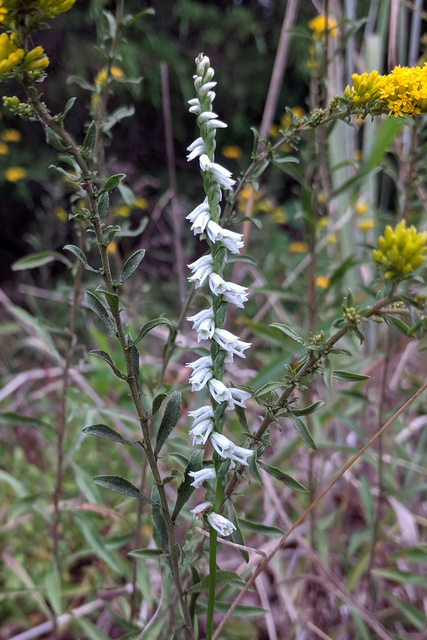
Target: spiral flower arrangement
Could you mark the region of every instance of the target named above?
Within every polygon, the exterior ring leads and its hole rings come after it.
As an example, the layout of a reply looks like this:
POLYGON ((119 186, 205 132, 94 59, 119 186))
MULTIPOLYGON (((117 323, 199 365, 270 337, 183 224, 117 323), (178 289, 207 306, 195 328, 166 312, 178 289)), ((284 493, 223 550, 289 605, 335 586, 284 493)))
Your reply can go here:
MULTIPOLYGON (((205 481, 223 482, 226 472, 237 463, 247 465, 254 451, 236 445, 222 433, 225 419, 225 411, 234 409, 236 405, 243 407, 250 395, 247 391, 227 386, 222 380, 226 365, 234 362, 234 356, 245 358, 244 352, 251 346, 224 328, 228 303, 242 309, 248 297, 247 288, 225 280, 223 276, 228 253, 239 254, 243 244, 242 234, 225 229, 220 225, 222 192, 233 188, 235 181, 228 170, 214 161, 216 130, 228 126, 211 110, 215 94, 213 90, 217 83, 213 81, 214 71, 207 56, 200 54, 196 59, 196 73, 194 83, 197 96, 189 101, 191 113, 196 115, 200 135, 188 148, 188 161, 198 158, 206 197, 187 217, 191 224, 191 229, 195 235, 203 234, 209 247, 209 252, 188 266, 192 273, 188 280, 198 288, 208 285, 212 302, 211 306, 188 318, 197 332, 198 341, 210 341, 210 355, 201 357, 194 362, 186 364, 194 371, 189 379, 193 391, 199 391, 207 387, 210 394, 211 403, 188 413, 193 420, 190 432, 193 445, 205 445, 208 439, 217 453, 217 461, 208 461, 201 470, 189 473, 194 478, 192 486, 199 489, 205 481), (228 460, 226 466, 220 463, 228 460)), ((208 523, 223 536, 230 536, 236 528, 232 522, 213 510, 215 506, 207 500, 191 510, 195 518, 206 516, 208 523)))

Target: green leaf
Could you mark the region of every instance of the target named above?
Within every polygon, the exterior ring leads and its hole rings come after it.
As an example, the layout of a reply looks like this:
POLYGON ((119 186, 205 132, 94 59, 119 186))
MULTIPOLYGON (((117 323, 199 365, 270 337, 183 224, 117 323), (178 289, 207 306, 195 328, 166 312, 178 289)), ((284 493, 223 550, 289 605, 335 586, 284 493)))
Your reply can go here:
POLYGON ((284 532, 283 530, 277 527, 269 525, 265 525, 261 523, 256 523, 239 517, 239 521, 242 528, 250 532, 262 535, 271 536, 283 536, 284 532))
POLYGON ((74 511, 73 515, 82 532, 84 537, 89 545, 91 550, 108 566, 117 574, 122 575, 122 566, 118 558, 112 552, 108 550, 102 537, 98 533, 93 525, 87 517, 74 511))
POLYGON ((268 326, 270 326, 278 329, 286 335, 291 338, 298 343, 303 344, 304 344, 304 342, 302 338, 294 331, 291 328, 284 324, 280 323, 273 323, 268 326))
POLYGON ((12 263, 11 267, 12 271, 19 271, 36 268, 43 266, 56 260, 64 263, 69 267, 73 266, 71 262, 61 254, 55 251, 42 251, 44 252, 39 252, 28 255, 12 263))
POLYGON ((121 173, 109 177, 106 181, 103 186, 98 193, 98 196, 102 196, 101 195, 110 191, 118 187, 119 183, 124 179, 126 178, 126 174, 121 174, 121 173))
POLYGON ((117 377, 123 380, 127 380, 127 376, 122 373, 114 363, 112 359, 109 354, 101 350, 93 350, 89 352, 89 355, 97 357, 104 360, 111 368, 117 377))
POLYGON ((158 432, 154 451, 154 455, 157 457, 163 445, 177 423, 180 414, 182 398, 180 391, 174 391, 171 396, 166 406, 165 410, 158 432))
MULTIPOLYGON (((215 572, 215 582, 216 586, 220 586, 222 584, 226 584, 229 582, 239 582, 245 584, 244 579, 239 576, 239 575, 232 571, 219 570, 215 572)), ((199 582, 193 585, 187 592, 189 594, 196 593, 200 593, 204 591, 208 591, 209 587, 209 582, 210 576, 208 575, 202 578, 199 582)))
MULTIPOLYGON (((245 545, 245 540, 242 532, 240 526, 239 520, 233 504, 231 500, 228 500, 226 505, 227 511, 227 515, 229 519, 234 525, 236 527, 231 536, 234 543, 241 545, 245 545)), ((247 550, 243 549, 237 549, 247 564, 249 561, 249 554, 247 550)))
POLYGON ((63 119, 71 109, 73 106, 76 100, 76 97, 72 97, 70 98, 69 98, 65 105, 64 109, 62 113, 63 119))
POLYGON ((405 617, 416 629, 421 630, 425 629, 426 619, 424 612, 407 602, 395 596, 388 592, 384 591, 383 592, 384 597, 388 599, 405 617))
POLYGON ((99 269, 96 269, 90 266, 88 263, 86 256, 82 250, 78 247, 74 245, 65 245, 63 249, 72 252, 80 261, 83 265, 83 267, 87 270, 95 273, 99 273, 99 269))
POLYGON ((91 153, 96 139, 97 129, 95 121, 92 121, 89 126, 83 143, 83 153, 86 158, 90 153, 91 153))
POLYGON ((155 415, 159 410, 160 409, 163 402, 168 396, 168 394, 166 393, 161 393, 156 396, 155 397, 152 404, 152 415, 155 415))
POLYGON ((162 324, 166 325, 169 329, 171 336, 176 335, 176 329, 170 320, 166 318, 158 318, 148 322, 143 326, 134 342, 135 345, 140 342, 144 338, 147 333, 157 326, 162 324))
POLYGON ((102 223, 104 222, 108 212, 109 204, 109 197, 108 193, 105 193, 101 195, 101 196, 98 200, 97 204, 98 212, 99 217, 102 223))
POLYGON ((127 553, 128 556, 139 558, 143 558, 156 559, 161 555, 163 554, 163 553, 162 549, 155 549, 149 548, 151 549, 139 549, 133 550, 127 553))
POLYGON ((391 315, 387 314, 383 314, 383 317, 385 317, 389 323, 393 324, 398 330, 406 336, 409 337, 414 337, 414 335, 410 327, 407 325, 400 319, 391 315))
POLYGON ((332 381, 333 371, 331 363, 329 359, 330 358, 324 357, 323 360, 323 378, 325 385, 328 389, 331 389, 332 385, 332 381))
POLYGON ((130 348, 130 352, 133 372, 134 377, 137 385, 138 391, 140 391, 140 373, 139 366, 140 368, 139 359, 139 353, 137 348, 135 344, 131 344, 130 348))
POLYGON ((342 370, 334 370, 332 376, 338 380, 347 381, 357 382, 367 380, 371 376, 342 370))
POLYGON ((293 408, 291 411, 294 415, 299 416, 309 415, 314 413, 324 405, 324 401, 318 401, 302 409, 293 408))
POLYGON ((59 167, 55 165, 51 165, 47 168, 56 170, 60 175, 64 177, 68 180, 72 182, 78 183, 81 179, 81 175, 75 175, 71 174, 60 167, 59 167))
POLYGON ((57 150, 59 151, 63 151, 65 150, 60 137, 49 127, 44 125, 44 129, 46 138, 46 143, 49 144, 57 150))
POLYGON ((126 185, 122 184, 118 184, 118 189, 122 198, 126 205, 131 206, 135 205, 135 197, 134 193, 130 187, 126 185))
POLYGON ((118 295, 116 294, 100 288, 97 288, 97 292, 98 292, 102 293, 105 297, 110 310, 113 314, 117 314, 119 311, 120 299, 118 295))
POLYGON ((74 618, 74 624, 77 624, 83 632, 85 637, 86 637, 90 640, 108 640, 108 636, 107 636, 94 624, 84 617, 74 618))
POLYGON ((92 310, 103 322, 110 331, 115 332, 115 328, 114 324, 110 318, 108 312, 98 298, 92 292, 86 291, 84 295, 86 301, 92 310))
POLYGON ((188 463, 185 469, 185 480, 179 487, 177 493, 177 499, 172 516, 172 520, 175 521, 184 505, 186 504, 194 491, 194 487, 190 486, 194 479, 189 474, 189 472, 198 471, 202 469, 204 451, 201 449, 194 450, 188 463))
MULTIPOLYGON (((267 612, 266 610, 260 607, 244 605, 237 605, 233 611, 233 617, 243 618, 252 617, 263 617, 267 612)), ((215 612, 222 613, 227 613, 230 607, 230 602, 222 602, 215 599, 215 612)), ((198 605, 206 611, 207 605, 207 600, 200 598, 198 600, 198 605)), ((241 637, 238 639, 241 640, 241 637)))
POLYGON ((427 589, 427 582, 425 574, 415 574, 407 571, 403 571, 395 568, 389 567, 391 568, 385 568, 373 569, 372 572, 373 575, 404 584, 408 584, 413 586, 422 588, 427 589))
POLYGON ((127 27, 133 25, 139 20, 147 15, 155 15, 155 11, 153 8, 149 8, 141 11, 132 16, 131 18, 124 21, 123 23, 125 27, 127 27))
POLYGON ((296 480, 289 475, 283 472, 279 469, 273 466, 267 464, 259 460, 258 465, 273 477, 277 479, 290 488, 296 491, 308 492, 309 490, 296 480))
POLYGON ((131 255, 125 262, 121 273, 117 279, 115 283, 116 286, 121 285, 133 274, 138 267, 140 263, 144 257, 145 253, 145 249, 140 249, 131 255))
POLYGON ((400 551, 394 553, 389 556, 389 560, 395 560, 398 558, 404 558, 410 562, 417 563, 415 564, 427 563, 427 545, 419 545, 421 546, 407 548, 400 551))
POLYGON ((169 546, 167 530, 163 515, 160 506, 160 498, 158 488, 155 484, 152 488, 151 496, 154 503, 152 510, 152 520, 154 525, 153 532, 153 537, 157 547, 162 548, 163 552, 167 554, 169 553, 169 546))
POLYGON ((136 498, 145 503, 157 506, 155 502, 146 496, 136 487, 128 481, 120 476, 104 475, 94 477, 94 482, 98 485, 120 494, 136 498))
POLYGON ((302 439, 308 447, 314 450, 317 450, 317 447, 307 427, 301 419, 291 413, 289 413, 287 417, 291 419, 297 431, 302 439))
POLYGON ((34 427, 42 427, 52 429, 52 426, 35 417, 24 416, 12 411, 0 413, 0 424, 5 425, 14 425, 34 427))
POLYGON ((248 469, 253 478, 262 485, 263 485, 263 480, 258 468, 256 452, 253 455, 248 458, 248 469))
POLYGON ((100 438, 106 439, 122 444, 130 446, 134 446, 140 444, 139 441, 132 441, 124 439, 120 434, 111 428, 106 425, 102 424, 98 424, 96 425, 92 425, 83 429, 83 433, 96 436, 100 438))
POLYGON ((49 570, 45 577, 45 582, 46 594, 50 604, 56 616, 62 615, 61 588, 61 577, 56 562, 52 562, 49 570))

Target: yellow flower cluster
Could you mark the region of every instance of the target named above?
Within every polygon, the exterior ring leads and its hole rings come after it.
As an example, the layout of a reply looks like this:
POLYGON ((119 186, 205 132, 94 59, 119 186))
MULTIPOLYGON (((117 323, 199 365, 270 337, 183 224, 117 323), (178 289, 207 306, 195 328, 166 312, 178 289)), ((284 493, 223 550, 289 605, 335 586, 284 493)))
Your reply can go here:
POLYGON ((320 41, 324 36, 327 30, 329 38, 334 38, 339 35, 339 31, 337 26, 337 22, 332 16, 328 16, 327 18, 323 15, 319 15, 314 18, 308 22, 308 26, 313 33, 314 40, 320 41))
POLYGON ((353 87, 347 86, 343 96, 357 106, 375 107, 379 108, 383 107, 389 110, 388 115, 411 117, 418 114, 427 112, 427 63, 422 67, 395 67, 388 75, 380 75, 377 70, 373 70, 370 74, 364 73, 360 75, 352 74, 353 87))
POLYGON ((14 33, 9 36, 6 32, 0 35, 0 75, 7 73, 15 72, 17 66, 19 65, 21 70, 30 71, 40 70, 45 68, 49 65, 49 60, 41 46, 37 46, 26 54, 24 50, 17 46, 17 35, 14 33))
POLYGON ((373 251, 373 260, 383 274, 386 279, 393 280, 397 282, 410 276, 423 262, 425 258, 427 237, 427 231, 418 232, 414 226, 407 228, 405 220, 402 220, 394 229, 389 225, 386 226, 384 236, 380 236, 378 240, 378 249, 373 251))
POLYGON ((73 5, 76 0, 0 0, 0 24, 13 27, 15 23, 24 24, 31 24, 32 29, 38 25, 42 20, 54 18, 61 13, 68 11, 73 5))

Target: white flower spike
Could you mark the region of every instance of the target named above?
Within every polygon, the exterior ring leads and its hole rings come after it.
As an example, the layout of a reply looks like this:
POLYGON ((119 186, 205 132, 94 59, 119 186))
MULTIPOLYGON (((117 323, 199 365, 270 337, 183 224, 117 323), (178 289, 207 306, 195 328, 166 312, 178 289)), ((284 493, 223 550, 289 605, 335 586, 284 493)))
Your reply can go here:
POLYGON ((189 511, 193 514, 193 518, 197 519, 201 519, 206 511, 212 508, 212 504, 209 502, 203 502, 192 509, 189 511))
POLYGON ((247 449, 236 445, 230 440, 222 434, 215 432, 210 436, 210 440, 214 448, 221 457, 237 462, 244 465, 248 465, 248 458, 254 454, 254 450, 247 449))
POLYGON ((204 481, 212 479, 216 477, 215 469, 212 467, 208 467, 194 472, 190 472, 187 474, 195 479, 190 485, 196 488, 200 488, 204 481))
POLYGON ((222 515, 212 512, 207 514, 207 518, 210 525, 213 528, 224 537, 230 536, 236 528, 234 524, 229 520, 222 515))

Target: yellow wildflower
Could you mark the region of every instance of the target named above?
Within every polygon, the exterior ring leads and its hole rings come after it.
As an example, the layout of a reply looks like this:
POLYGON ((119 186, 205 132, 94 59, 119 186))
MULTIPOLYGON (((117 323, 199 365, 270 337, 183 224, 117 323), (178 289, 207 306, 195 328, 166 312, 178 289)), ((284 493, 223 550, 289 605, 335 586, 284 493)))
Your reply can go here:
POLYGON ((16 35, 12 34, 10 37, 5 33, 0 34, 0 75, 12 71, 22 60, 25 54, 24 50, 22 48, 18 48, 16 42, 16 35))
POLYGON ((337 244, 338 240, 336 233, 332 233, 328 235, 327 239, 327 243, 331 245, 333 245, 337 244))
POLYGON ((307 23, 309 28, 313 33, 314 40, 321 40, 324 36, 327 30, 328 34, 328 37, 333 38, 337 37, 339 35, 339 31, 337 25, 337 21, 331 16, 318 15, 307 23))
MULTIPOLYGON (((95 78, 95 84, 102 88, 105 84, 107 79, 107 74, 108 68, 104 66, 97 74, 95 78)), ((110 69, 110 73, 113 79, 120 81, 124 78, 124 73, 122 69, 117 66, 112 65, 110 69)))
POLYGON ((287 220, 286 212, 285 211, 283 207, 276 207, 270 212, 269 217, 275 222, 279 224, 286 224, 287 220))
POLYGON ((309 250, 308 249, 307 243, 300 241, 295 241, 289 244, 289 251, 293 253, 305 253, 309 250))
POLYGON ((235 145, 227 145, 223 147, 222 146, 221 153, 223 157, 230 159, 239 159, 242 155, 242 150, 239 146, 235 145))
POLYGON ((321 230, 327 227, 328 220, 326 216, 325 216, 318 219, 316 225, 319 230, 321 230))
POLYGON ((68 219, 68 215, 64 208, 59 206, 54 208, 54 214, 61 222, 65 223, 68 219))
POLYGON ((414 67, 410 68, 397 66, 388 75, 383 77, 381 89, 381 98, 385 99, 389 111, 389 115, 400 116, 411 116, 427 111, 427 63, 422 67, 414 67))
POLYGON ((120 217, 129 217, 131 213, 131 207, 126 205, 120 205, 122 206, 118 206, 115 210, 116 215, 120 217))
POLYGON ((54 18, 61 13, 68 11, 73 5, 76 0, 27 0, 19 2, 16 0, 0 0, 0 23, 9 26, 14 23, 23 24, 32 27, 37 27, 39 23, 46 19, 50 19, 54 18))
POLYGON ((0 135, 1 140, 4 142, 9 142, 7 143, 16 142, 20 142, 21 138, 21 134, 18 130, 14 129, 5 129, 0 135))
POLYGON ((315 281, 316 286, 320 288, 324 289, 328 288, 330 284, 330 280, 328 277, 324 276, 318 276, 315 281))
POLYGON ((378 240, 378 249, 373 251, 373 260, 386 279, 390 279, 397 282, 408 277, 424 262, 426 250, 427 235, 427 231, 418 232, 414 226, 406 228, 406 220, 402 220, 394 229, 389 225, 387 225, 384 232, 384 236, 380 236, 378 240))
POLYGON ((136 196, 135 199, 134 207, 146 210, 148 209, 149 205, 148 201, 144 198, 140 196, 136 196))
POLYGON ((117 244, 115 241, 111 241, 108 246, 107 249, 107 253, 113 255, 117 253, 117 244))
POLYGON ((46 68, 49 64, 49 58, 44 54, 44 50, 42 46, 38 46, 29 51, 25 56, 23 63, 23 69, 30 71, 34 71, 46 68))
POLYGON ((269 136, 274 138, 279 136, 279 128, 277 125, 273 124, 270 127, 269 132, 269 136))
POLYGON ((378 100, 380 96, 383 76, 380 75, 377 70, 374 69, 369 75, 366 72, 360 75, 354 73, 351 77, 353 82, 353 85, 351 89, 347 86, 344 93, 345 97, 351 98, 356 106, 364 105, 368 102, 378 100))
MULTIPOLYGON (((291 118, 286 111, 282 116, 280 120, 280 128, 283 130, 287 130, 291 122, 291 118)), ((293 115, 297 117, 299 119, 301 119, 305 114, 304 110, 299 106, 293 106, 292 111, 293 115)))
POLYGON ((258 203, 256 209, 261 212, 267 213, 271 211, 273 207, 272 208, 272 203, 268 200, 263 200, 262 200, 258 203))
POLYGON ((36 7, 42 11, 47 18, 53 18, 61 13, 66 12, 71 9, 74 4, 76 0, 37 0, 34 3, 36 7))
POLYGON ((26 176, 26 170, 20 167, 9 167, 5 172, 5 177, 7 181, 12 182, 16 182, 22 179, 26 176))
POLYGON ((353 157, 356 162, 361 162, 363 158, 363 151, 360 149, 358 149, 354 151, 353 157))
POLYGON ((9 153, 9 149, 8 145, 3 142, 0 142, 0 155, 6 155, 9 153))
POLYGON ((328 201, 329 197, 328 193, 325 191, 320 191, 317 198, 318 203, 323 204, 324 204, 328 201))
POLYGON ((376 226, 375 220, 371 219, 367 219, 359 221, 358 226, 360 231, 368 231, 372 229, 376 226))
POLYGON ((355 207, 355 213, 362 216, 366 214, 368 210, 368 206, 366 202, 362 200, 358 202, 355 207))

